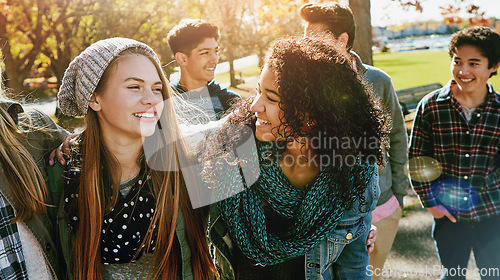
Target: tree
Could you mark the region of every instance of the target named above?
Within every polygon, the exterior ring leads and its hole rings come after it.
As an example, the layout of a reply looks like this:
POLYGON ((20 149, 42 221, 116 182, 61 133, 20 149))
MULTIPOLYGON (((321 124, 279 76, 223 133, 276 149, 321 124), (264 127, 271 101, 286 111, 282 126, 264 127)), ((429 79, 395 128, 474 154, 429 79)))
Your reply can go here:
MULTIPOLYGON (((48 59, 49 63, 43 66, 56 77, 59 85, 66 68, 75 56, 91 44, 101 39, 119 36, 131 38, 147 43, 165 59, 172 57, 165 38, 168 31, 173 25, 172 20, 178 21, 180 16, 174 6, 166 5, 162 0, 142 0, 140 7, 134 0, 0 0, 0 49, 5 65, 5 74, 9 78, 8 85, 16 93, 23 92, 23 82, 35 69, 39 68, 37 61, 44 61, 48 59)), ((178 5, 193 7, 186 2, 201 2, 194 0, 172 1, 178 5)))
MULTIPOLYGON (((122 37, 131 38, 146 43, 156 51, 166 44, 165 39, 169 29, 179 19, 178 12, 163 1, 157 0, 142 0, 139 6, 136 1, 130 0, 100 0, 99 5, 99 12, 94 18, 93 32, 95 41, 112 37, 122 37)), ((170 52, 166 54, 162 52, 165 56, 169 56, 170 52)))
MULTIPOLYGON (((63 24, 57 28, 53 28, 52 35, 47 38, 40 51, 47 57, 50 59, 50 68, 53 74, 57 79, 58 88, 61 84, 63 75, 71 60, 77 55, 86 47, 90 45, 93 37, 92 26, 93 19, 92 15, 98 12, 97 11, 94 5, 80 6, 81 2, 77 1, 71 2, 72 6, 69 6, 70 2, 64 2, 65 6, 65 10, 73 9, 74 11, 79 10, 73 14, 73 16, 65 19, 63 24)), ((49 17, 56 12, 52 11, 52 13, 48 15, 49 17)))
POLYGON ((246 41, 249 34, 245 24, 244 18, 249 8, 248 2, 239 0, 238 1, 230 0, 220 0, 210 2, 209 7, 212 16, 210 21, 218 25, 220 29, 221 37, 218 44, 221 46, 221 57, 229 62, 229 66, 230 82, 230 86, 236 87, 238 83, 237 83, 234 66, 234 60, 239 57, 246 55, 246 41))
POLYGON ((254 0, 252 3, 252 7, 248 16, 251 22, 252 28, 252 36, 249 37, 248 43, 251 49, 257 52, 259 59, 259 66, 262 66, 264 59, 265 53, 271 42, 278 38, 285 36, 301 35, 303 31, 302 22, 297 10, 304 4, 308 2, 307 0, 295 0, 291 1, 281 0, 254 0))
MULTIPOLYGON (((370 0, 349 0, 349 4, 353 12, 356 23, 356 37, 354 46, 354 50, 359 54, 363 62, 371 65, 373 61, 372 56, 372 29, 370 17, 370 0)), ((489 25, 491 21, 484 18, 484 12, 480 12, 480 8, 477 4, 473 4, 474 0, 455 0, 453 4, 440 7, 445 23, 460 23, 463 19, 460 13, 464 10, 469 25, 489 25)), ((424 9, 422 5, 423 2, 433 0, 391 0, 399 3, 406 9, 414 9, 420 12, 424 12, 424 9)))
POLYGON ((353 12, 356 25, 355 39, 353 48, 360 57, 363 62, 367 64, 373 65, 372 52, 373 41, 372 38, 372 30, 370 10, 370 0, 349 0, 349 4, 352 11, 353 12))
POLYGON ((492 20, 484 18, 485 12, 480 11, 480 7, 474 4, 467 4, 464 6, 456 6, 448 5, 440 7, 444 20, 448 24, 454 23, 459 24, 463 22, 463 19, 460 14, 461 12, 465 11, 467 15, 465 19, 466 19, 469 26, 489 26, 492 20))
MULTIPOLYGON (((22 3, 19 6, 3 5, 0 11, 0 46, 2 46, 2 52, 5 65, 5 74, 8 79, 8 86, 19 91, 22 87, 24 79, 30 71, 38 54, 38 50, 43 43, 46 37, 46 32, 42 27, 42 20, 41 16, 34 16, 30 8, 22 3), (24 26, 34 26, 30 31, 26 30, 24 26)), ((42 3, 37 8, 42 11, 48 9, 48 7, 42 3)), ((11 3, 16 1, 9 1, 11 3)))
POLYGON ((83 9, 92 3, 87 0, 66 1, 48 0, 37 0, 31 1, 13 0, 9 0, 0 4, 0 43, 2 55, 5 63, 5 73, 8 78, 8 86, 16 93, 22 92, 23 88, 23 81, 36 66, 35 61, 40 58, 41 52, 47 41, 54 33, 57 29, 64 28, 64 24, 78 13, 78 9, 83 9), (70 1, 76 8, 70 8, 70 1))

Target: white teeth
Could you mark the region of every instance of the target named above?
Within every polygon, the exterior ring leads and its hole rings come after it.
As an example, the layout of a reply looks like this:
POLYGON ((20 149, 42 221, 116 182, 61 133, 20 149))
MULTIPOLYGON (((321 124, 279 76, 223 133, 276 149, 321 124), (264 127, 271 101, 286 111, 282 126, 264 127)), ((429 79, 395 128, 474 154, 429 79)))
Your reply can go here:
POLYGON ((462 79, 464 78, 460 79, 464 82, 469 82, 473 80, 474 79, 462 79))
POLYGON ((264 119, 257 118, 257 121, 261 124, 271 124, 271 122, 263 120, 264 119))
POLYGON ((134 113, 133 115, 137 117, 144 118, 154 118, 155 116, 155 114, 153 113, 134 113))

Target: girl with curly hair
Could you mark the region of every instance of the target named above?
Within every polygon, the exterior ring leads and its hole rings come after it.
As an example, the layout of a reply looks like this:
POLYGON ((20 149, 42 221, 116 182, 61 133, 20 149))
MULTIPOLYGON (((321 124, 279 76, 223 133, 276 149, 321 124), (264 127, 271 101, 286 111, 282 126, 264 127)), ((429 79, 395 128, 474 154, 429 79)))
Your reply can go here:
POLYGON ((222 192, 226 192, 243 177, 245 190, 217 203, 211 210, 209 239, 215 247, 216 265, 222 277, 228 279, 346 279, 369 279, 367 247, 365 243, 371 224, 371 212, 375 207, 378 196, 377 164, 383 165, 382 152, 387 144, 388 118, 352 66, 345 51, 329 42, 316 38, 290 38, 277 40, 271 47, 254 96, 236 106, 223 127, 206 142, 202 158, 205 163, 204 176, 222 192), (254 133, 259 164, 252 170, 250 161, 237 156, 242 142, 248 140, 248 135, 242 132, 246 126, 254 133), (240 172, 222 172, 224 165, 237 166, 240 172), (253 184, 248 180, 252 171, 257 179, 253 184))

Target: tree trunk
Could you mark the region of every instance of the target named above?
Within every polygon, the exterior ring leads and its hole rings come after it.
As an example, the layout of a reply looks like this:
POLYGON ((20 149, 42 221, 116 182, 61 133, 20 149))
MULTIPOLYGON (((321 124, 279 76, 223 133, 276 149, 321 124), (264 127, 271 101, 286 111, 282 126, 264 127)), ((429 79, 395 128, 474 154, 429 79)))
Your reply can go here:
POLYGON ((370 0, 349 0, 349 5, 353 12, 355 20, 356 26, 356 30, 354 46, 354 50, 360 57, 363 63, 373 65, 372 50, 373 41, 372 38, 372 31, 370 9, 370 0))
POLYGON ((23 86, 24 78, 29 74, 29 69, 25 67, 23 68, 14 58, 11 53, 11 49, 10 44, 7 38, 0 38, 0 45, 3 46, 2 53, 5 64, 4 74, 7 79, 4 86, 8 89, 8 97, 10 98, 17 99, 20 94, 26 88, 23 86))
POLYGON ((258 65, 260 69, 262 69, 264 65, 265 61, 265 55, 266 51, 265 48, 264 48, 259 45, 258 48, 258 65))
POLYGON ((235 75, 234 64, 234 60, 232 59, 228 61, 229 63, 230 72, 229 70, 230 76, 230 86, 233 87, 237 87, 237 83, 235 75))
POLYGON ((52 59, 51 60, 51 68, 54 75, 57 79, 57 85, 58 89, 60 87, 62 83, 62 79, 64 75, 65 71, 68 67, 71 61, 71 60, 66 57, 64 57, 58 60, 52 59))
POLYGON ((8 88, 8 96, 9 98, 18 99, 20 95, 25 89, 24 85, 23 84, 25 75, 21 74, 16 70, 11 67, 9 67, 6 65, 5 69, 5 73, 8 79, 6 85, 8 88))
MULTIPOLYGON (((0 13, 0 47, 2 50, 3 59, 5 64, 5 71, 8 78, 8 85, 12 93, 12 98, 15 98, 25 89, 23 85, 24 79, 27 78, 33 66, 40 49, 48 35, 42 32, 44 30, 37 25, 34 27, 32 31, 30 31, 29 41, 32 45, 31 49, 27 50, 22 57, 15 57, 12 55, 9 34, 7 31, 7 25, 9 22, 4 14, 0 13)), ((38 19, 42 18, 41 12, 37 14, 38 19)), ((44 11, 44 7, 38 7, 39 11, 44 11)))

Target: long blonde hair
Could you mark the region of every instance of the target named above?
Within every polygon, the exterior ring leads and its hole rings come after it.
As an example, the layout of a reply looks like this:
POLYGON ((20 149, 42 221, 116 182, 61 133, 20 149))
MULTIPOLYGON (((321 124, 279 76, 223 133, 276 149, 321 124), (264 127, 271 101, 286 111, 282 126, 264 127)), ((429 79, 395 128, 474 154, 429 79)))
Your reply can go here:
MULTIPOLYGON (((110 171, 118 167, 118 162, 111 154, 104 144, 98 116, 95 111, 89 110, 85 118, 86 122, 86 128, 80 137, 80 150, 82 157, 82 163, 78 194, 78 227, 76 232, 75 241, 73 271, 76 279, 102 279, 100 248, 100 241, 103 219, 107 211, 113 207, 118 196, 120 179, 110 171), (104 192, 103 186, 112 184, 111 194, 104 192)), ((156 226, 157 230, 156 243, 154 252, 156 268, 154 279, 175 279, 177 271, 177 255, 180 255, 180 249, 174 241, 176 221, 179 207, 182 208, 188 240, 192 253, 192 262, 194 279, 201 280, 210 278, 217 273, 210 257, 205 231, 206 221, 206 215, 200 210, 192 208, 186 192, 186 188, 181 172, 167 172, 148 169, 148 173, 151 177, 156 203, 156 209, 148 233, 143 242, 145 252, 149 251, 149 246, 154 237, 152 228, 156 226)), ((144 55, 155 65, 163 85, 163 98, 167 103, 172 95, 172 91, 161 67, 151 55, 138 48, 130 48, 121 53, 106 69, 95 91, 98 92, 107 86, 107 82, 116 63, 124 55, 132 53, 144 55)), ((160 156, 165 159, 165 170, 178 170, 174 165, 178 164, 177 148, 173 148, 160 156)), ((164 111, 164 117, 169 120, 168 127, 161 128, 180 134, 173 109, 164 111)), ((183 145, 178 142, 173 145, 183 145)))
MULTIPOLYGON (((26 221, 31 219, 35 214, 44 213, 46 210, 46 200, 48 196, 47 186, 41 173, 33 157, 24 146, 27 142, 27 138, 20 129, 18 123, 12 118, 7 109, 0 106, 0 162, 2 166, 4 175, 9 185, 14 202, 16 211, 16 215, 13 221, 26 221)), ((21 125, 26 129, 33 129, 28 114, 21 125)), ((11 102, 6 97, 0 83, 0 100, 11 102)))

